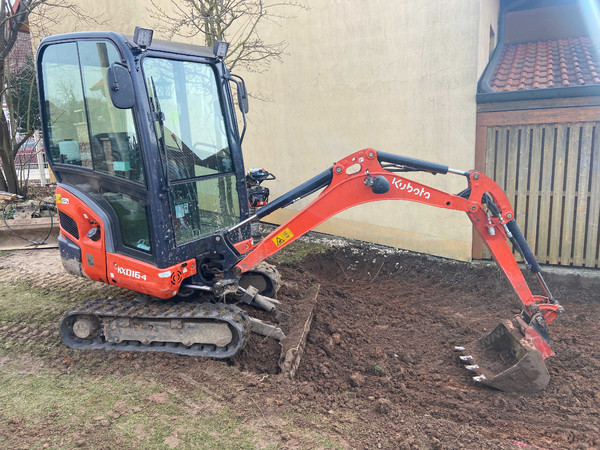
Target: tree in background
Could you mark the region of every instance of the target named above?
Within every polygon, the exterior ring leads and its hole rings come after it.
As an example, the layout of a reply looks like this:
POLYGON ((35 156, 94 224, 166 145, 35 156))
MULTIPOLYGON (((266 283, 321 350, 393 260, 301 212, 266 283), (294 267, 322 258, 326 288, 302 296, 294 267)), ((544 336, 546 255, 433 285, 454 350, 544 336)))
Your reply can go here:
MULTIPOLYGON (((32 135, 39 124, 39 113, 37 105, 37 91, 35 81, 35 72, 32 59, 11 71, 11 54, 22 30, 28 31, 28 22, 35 20, 37 24, 49 24, 56 23, 68 12, 80 23, 95 19, 86 14, 77 6, 64 0, 0 0, 0 97, 6 106, 0 116, 0 190, 18 194, 24 194, 25 184, 19 182, 15 162, 15 157, 18 151, 32 135)), ((37 27, 43 33, 44 27, 37 27)))
POLYGON ((250 71, 262 71, 268 69, 271 62, 280 60, 287 46, 285 41, 270 43, 264 41, 260 36, 259 29, 261 24, 269 22, 277 24, 284 20, 294 18, 284 12, 307 8, 298 3, 292 2, 266 2, 262 0, 171 0, 171 8, 167 11, 152 0, 152 14, 161 24, 159 30, 164 32, 169 39, 175 36, 191 38, 199 35, 203 37, 205 45, 212 46, 217 39, 229 42, 230 46, 226 61, 230 69, 239 66, 250 71))
POLYGON ((8 110, 12 112, 14 127, 19 133, 27 133, 31 130, 40 127, 40 120, 36 81, 35 66, 33 55, 30 54, 25 57, 23 62, 16 70, 9 73, 11 90, 5 99, 8 110))
MULTIPOLYGON (((20 163, 20 167, 15 154, 27 143, 31 144, 32 136, 35 130, 40 128, 40 117, 36 83, 35 66, 32 54, 26 54, 18 64, 14 64, 9 54, 9 67, 4 74, 6 91, 3 96, 6 107, 5 115, 8 115, 9 148, 12 152, 11 162, 13 167, 9 163, 8 167, 14 168, 17 178, 17 190, 12 192, 25 196, 27 193, 28 176, 23 176, 25 170, 30 164, 37 160, 34 153, 28 153, 20 163)), ((27 45, 32 46, 27 39, 27 45)))

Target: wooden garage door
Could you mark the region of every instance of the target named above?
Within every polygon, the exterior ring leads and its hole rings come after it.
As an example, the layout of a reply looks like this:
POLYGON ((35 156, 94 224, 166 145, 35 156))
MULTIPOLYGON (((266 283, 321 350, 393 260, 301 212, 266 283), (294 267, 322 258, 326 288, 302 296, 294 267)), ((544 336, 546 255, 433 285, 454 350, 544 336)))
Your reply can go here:
MULTIPOLYGON (((600 107, 575 107, 552 109, 478 113, 478 168, 493 178, 505 191, 515 210, 518 222, 539 263, 592 268, 599 268, 600 176, 600 107)), ((474 244, 474 257, 489 258, 489 254, 482 252, 474 244)))

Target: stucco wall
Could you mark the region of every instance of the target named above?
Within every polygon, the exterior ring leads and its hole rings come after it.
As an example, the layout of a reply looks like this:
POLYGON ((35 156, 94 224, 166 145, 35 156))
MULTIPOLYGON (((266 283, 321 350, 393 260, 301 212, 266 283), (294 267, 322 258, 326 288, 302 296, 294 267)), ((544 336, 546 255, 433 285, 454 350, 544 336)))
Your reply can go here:
MULTIPOLYGON (((474 163, 476 106, 475 99, 477 79, 485 64, 489 45, 489 24, 497 20, 497 0, 376 1, 350 0, 304 0, 308 10, 298 11, 297 17, 278 26, 263 27, 261 34, 266 41, 287 41, 289 45, 282 64, 277 63, 266 73, 244 74, 250 92, 258 92, 270 101, 251 101, 248 130, 244 144, 246 167, 264 167, 277 174, 277 181, 270 184, 273 199, 328 167, 337 159, 365 147, 442 163, 457 169, 470 170, 474 163)), ((468 261, 471 254, 472 227, 464 214, 405 202, 379 202, 357 207, 343 213, 322 225, 320 231, 468 261)), ((90 1, 78 0, 83 9, 88 2, 98 14, 103 4, 111 29, 130 34, 136 24, 152 26, 153 22, 142 1, 129 1, 127 10, 136 10, 135 20, 123 11, 119 0, 90 1)), ((467 185, 462 177, 450 175, 415 175, 414 179, 451 192, 458 192, 467 185)), ((275 222, 288 217, 298 205, 268 217, 275 222)), ((65 20, 54 32, 69 31, 69 21, 65 20)), ((95 25, 89 29, 106 29, 108 25, 95 25)))
POLYGON ((479 21, 479 49, 477 70, 479 74, 483 73, 491 55, 498 42, 498 25, 500 6, 500 0, 489 0, 481 2, 481 5, 479 21))
MULTIPOLYGON (((293 187, 347 154, 365 147, 440 162, 459 169, 471 169, 474 161, 476 108, 475 93, 478 75, 483 66, 479 65, 480 2, 467 0, 424 2, 368 2, 353 0, 341 2, 309 1, 310 9, 284 27, 271 29, 267 39, 284 40, 290 43, 288 50, 291 56, 265 74, 246 76, 249 89, 270 97, 273 102, 252 102, 251 126, 245 147, 249 166, 264 166, 275 172, 279 180, 273 192, 277 194, 293 187)), ((360 206, 341 214, 320 227, 322 231, 459 259, 470 259, 472 231, 470 223, 464 214, 401 202, 385 202, 360 206)), ((465 188, 464 180, 457 176, 426 176, 414 177, 453 193, 465 188)), ((281 219, 289 215, 283 212, 276 216, 281 219)))

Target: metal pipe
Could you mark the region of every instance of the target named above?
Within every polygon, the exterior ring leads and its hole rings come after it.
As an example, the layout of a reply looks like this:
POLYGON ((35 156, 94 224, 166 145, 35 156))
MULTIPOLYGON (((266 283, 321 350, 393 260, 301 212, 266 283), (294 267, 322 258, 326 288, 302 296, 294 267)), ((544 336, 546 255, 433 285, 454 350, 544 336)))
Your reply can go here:
POLYGON ((192 284, 183 284, 185 285, 181 285, 181 287, 189 288, 190 289, 204 291, 208 292, 212 292, 213 291, 211 287, 192 284))
POLYGON ((457 169, 453 169, 449 168, 448 167, 447 172, 464 176, 468 177, 469 176, 469 172, 463 171, 457 169))
POLYGON ((404 166, 427 172, 434 174, 440 173, 445 175, 448 171, 448 166, 440 164, 399 155, 383 152, 377 152, 377 158, 379 163, 386 162, 393 164, 404 166))
POLYGON ((230 233, 243 226, 257 219, 258 217, 256 214, 252 216, 251 216, 239 223, 235 225, 228 229, 229 234, 230 233))
POLYGON ((556 303, 556 302, 551 293, 540 271, 539 273, 536 273, 536 276, 547 296, 551 304, 552 303, 556 303))

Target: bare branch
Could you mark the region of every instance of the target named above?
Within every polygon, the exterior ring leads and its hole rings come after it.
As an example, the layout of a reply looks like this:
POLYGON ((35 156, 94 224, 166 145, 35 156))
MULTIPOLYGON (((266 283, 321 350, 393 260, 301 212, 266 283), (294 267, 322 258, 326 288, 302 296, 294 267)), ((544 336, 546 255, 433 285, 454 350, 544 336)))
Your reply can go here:
POLYGON ((199 36, 203 38, 204 44, 210 46, 217 40, 225 40, 231 44, 227 60, 228 66, 232 69, 239 65, 248 71, 259 72, 266 70, 273 61, 280 61, 287 47, 287 42, 267 43, 258 35, 262 23, 273 23, 278 25, 283 21, 292 19, 296 11, 308 9, 304 5, 291 1, 285 1, 269 3, 264 0, 171 0, 168 10, 158 5, 156 0, 151 0, 152 8, 149 9, 152 17, 157 20, 157 29, 170 38, 177 36, 188 39, 199 36))
POLYGON ((93 17, 77 5, 75 0, 21 0, 17 2, 10 0, 0 0, 0 93, 7 106, 7 114, 0 114, 0 189, 19 194, 26 184, 18 180, 18 173, 15 166, 15 156, 20 147, 32 136, 39 113, 34 105, 37 94, 35 90, 35 73, 31 60, 29 70, 23 70, 21 64, 10 64, 13 49, 17 41, 20 31, 27 25, 38 32, 38 38, 48 34, 48 27, 64 20, 66 14, 74 18, 78 27, 91 21, 101 24, 98 17, 93 17))

